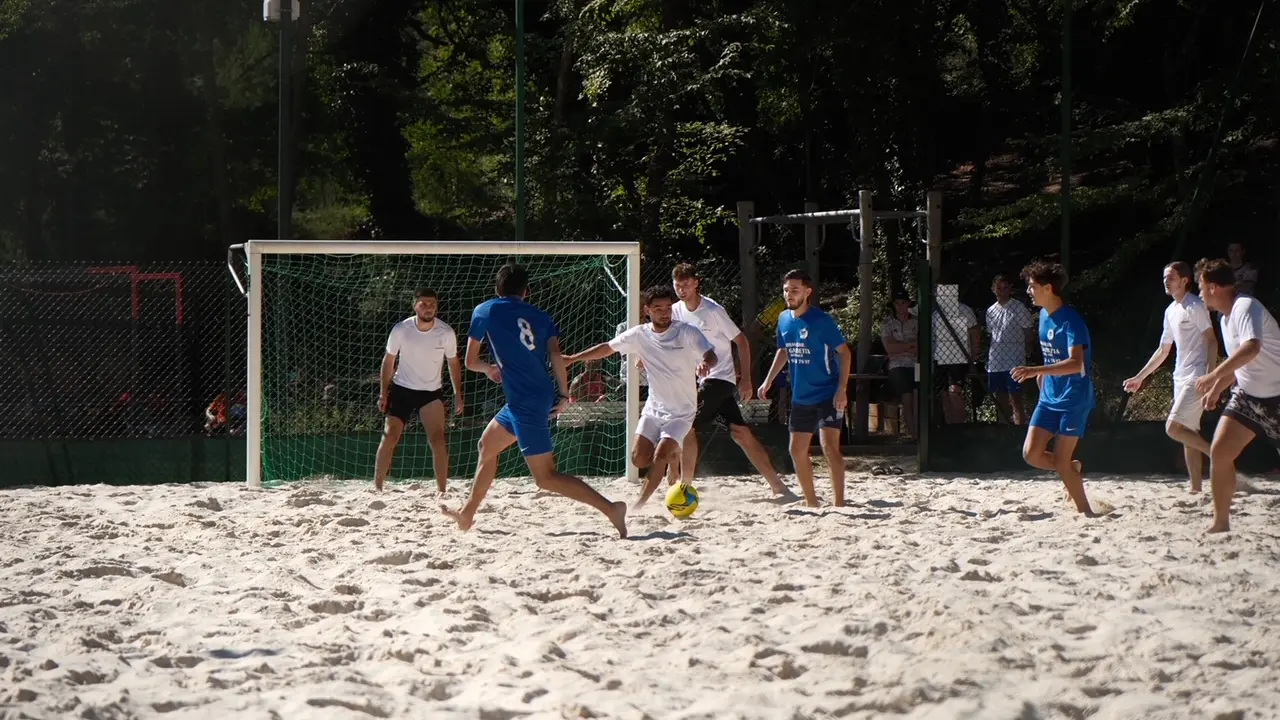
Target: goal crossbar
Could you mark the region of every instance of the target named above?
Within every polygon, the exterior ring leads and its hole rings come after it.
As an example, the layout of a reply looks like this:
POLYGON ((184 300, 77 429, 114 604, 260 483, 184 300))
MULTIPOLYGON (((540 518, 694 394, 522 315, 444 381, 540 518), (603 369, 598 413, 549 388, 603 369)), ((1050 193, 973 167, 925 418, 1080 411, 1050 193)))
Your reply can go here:
MULTIPOLYGON (((263 337, 263 293, 262 272, 264 255, 472 255, 517 256, 555 255, 564 256, 613 256, 626 257, 626 287, 618 287, 627 297, 627 327, 640 325, 641 258, 639 242, 515 241, 351 241, 329 240, 268 240, 251 240, 229 248, 228 268, 239 287, 241 279, 229 259, 234 250, 244 250, 247 269, 247 302, 248 348, 246 390, 246 485, 258 489, 262 484, 262 423, 263 401, 262 357, 263 337)), ((640 414, 639 371, 634 362, 625 362, 626 396, 625 404, 627 445, 635 434, 640 414)), ((627 477, 632 482, 638 481, 638 470, 627 461, 627 477)))
POLYGON ((251 240, 243 245, 246 253, 275 254, 370 255, 434 254, 447 255, 596 255, 638 256, 641 252, 639 242, 610 242, 540 241, 521 242, 507 241, 352 241, 330 240, 251 240))

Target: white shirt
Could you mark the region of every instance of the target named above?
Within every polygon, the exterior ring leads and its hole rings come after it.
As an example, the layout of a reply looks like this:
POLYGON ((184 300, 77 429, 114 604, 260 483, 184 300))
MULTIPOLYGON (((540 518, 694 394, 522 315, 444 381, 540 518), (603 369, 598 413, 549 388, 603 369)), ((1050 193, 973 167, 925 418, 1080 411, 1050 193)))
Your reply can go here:
POLYGON ((673 307, 673 318, 695 326, 712 343, 717 357, 717 362, 706 378, 726 381, 737 384, 737 377, 731 348, 733 340, 742 332, 722 306, 713 300, 703 296, 695 310, 690 311, 684 301, 677 302, 673 307))
MULTIPOLYGON (((884 321, 881 335, 883 339, 891 339, 898 343, 908 344, 918 342, 918 322, 916 317, 910 317, 905 321, 899 320, 896 315, 892 315, 884 321)), ((914 368, 916 364, 916 358, 911 355, 902 355, 896 356, 890 355, 888 362, 888 369, 905 368, 914 368)))
POLYGON ((1160 345, 1173 345, 1177 349, 1173 378, 1175 386, 1192 383, 1207 372, 1207 357, 1208 349, 1205 344, 1203 333, 1212 327, 1208 310, 1198 294, 1187 292, 1181 301, 1172 301, 1165 310, 1160 345))
POLYGON ((1010 298, 1003 305, 998 301, 987 308, 985 315, 986 325, 991 338, 986 370, 990 373, 1007 372, 1026 363, 1026 331, 1037 326, 1036 322, 1028 308, 1016 299, 1010 298))
POLYGON ((399 363, 391 382, 410 390, 434 391, 442 388, 442 371, 445 359, 457 357, 457 338, 454 329, 437 317, 434 321, 432 328, 421 332, 417 327, 417 317, 412 316, 394 325, 388 337, 386 352, 391 355, 399 355, 399 363))
POLYGON ((661 333, 655 331, 649 323, 630 328, 609 341, 609 345, 617 352, 638 357, 643 360, 649 380, 649 393, 643 413, 659 418, 692 418, 697 412, 697 368, 707 351, 714 350, 712 343, 695 327, 685 322, 673 320, 670 326, 661 333))
POLYGON ((951 306, 946 309, 950 327, 943 322, 941 314, 936 309, 932 317, 934 345, 933 352, 935 361, 941 365, 950 365, 967 364, 972 353, 969 330, 978 324, 975 313, 964 303, 946 303, 951 306), (958 345, 952 335, 951 330, 959 337, 964 346, 958 345))
POLYGON ((1230 312, 1222 316, 1220 320, 1225 346, 1228 356, 1236 351, 1241 344, 1252 339, 1260 340, 1260 349, 1258 355, 1243 367, 1235 371, 1236 382, 1245 393, 1256 398, 1268 398, 1280 396, 1280 327, 1267 309, 1258 300, 1246 295, 1238 295, 1234 301, 1230 312))

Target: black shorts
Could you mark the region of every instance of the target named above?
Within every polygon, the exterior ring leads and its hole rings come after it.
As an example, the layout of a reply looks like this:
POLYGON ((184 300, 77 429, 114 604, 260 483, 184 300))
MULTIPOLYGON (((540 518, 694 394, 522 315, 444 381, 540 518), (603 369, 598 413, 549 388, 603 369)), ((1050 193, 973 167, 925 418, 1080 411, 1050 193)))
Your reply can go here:
POLYGON ((911 394, 916 387, 915 372, 915 367, 889 368, 887 376, 887 383, 892 399, 896 401, 905 395, 911 394))
POLYGON ((393 382, 388 389, 386 416, 397 418, 407 424, 410 420, 420 409, 433 402, 443 401, 443 388, 435 390, 414 390, 402 387, 393 382))
POLYGON ((940 364, 936 366, 936 375, 935 382, 945 388, 956 386, 964 387, 969 379, 970 366, 967 364, 940 364))
POLYGON ((736 397, 737 385, 721 379, 705 379, 698 389, 698 407, 694 422, 694 429, 704 430, 719 417, 728 425, 747 426, 736 397))
POLYGON ((1236 386, 1222 412, 1222 416, 1229 416, 1247 427, 1258 436, 1267 439, 1273 446, 1280 447, 1280 396, 1261 398, 1249 395, 1236 386))
POLYGON ((793 405, 790 412, 789 423, 789 430, 793 433, 817 433, 820 428, 840 429, 843 425, 843 415, 837 412, 832 401, 829 400, 817 405, 793 405))

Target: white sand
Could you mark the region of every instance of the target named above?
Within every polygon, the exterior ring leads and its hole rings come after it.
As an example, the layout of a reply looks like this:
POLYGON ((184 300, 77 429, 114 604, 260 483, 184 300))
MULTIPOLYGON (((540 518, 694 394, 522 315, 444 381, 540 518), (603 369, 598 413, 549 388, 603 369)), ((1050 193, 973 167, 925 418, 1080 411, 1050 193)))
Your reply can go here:
MULTIPOLYGON (((438 511, 430 483, 374 495, 363 486, 306 485, 260 492, 233 485, 27 489, 0 493, 0 716, 47 718, 197 717, 206 718, 779 718, 903 716, 917 718, 1255 718, 1280 716, 1280 499, 1263 493, 1238 497, 1233 534, 1206 538, 1207 498, 1189 496, 1181 483, 1090 479, 1090 491, 1118 507, 1113 517, 1090 521, 1070 513, 1056 481, 859 478, 848 491, 854 508, 810 510, 761 502, 763 482, 703 479, 701 508, 693 521, 674 521, 655 502, 631 517, 632 540, 622 542, 593 510, 522 487, 498 486, 470 534, 460 534, 438 511)), ((616 480, 606 494, 630 501, 635 491, 616 480)), ((467 483, 455 483, 449 503, 457 507, 467 483)))

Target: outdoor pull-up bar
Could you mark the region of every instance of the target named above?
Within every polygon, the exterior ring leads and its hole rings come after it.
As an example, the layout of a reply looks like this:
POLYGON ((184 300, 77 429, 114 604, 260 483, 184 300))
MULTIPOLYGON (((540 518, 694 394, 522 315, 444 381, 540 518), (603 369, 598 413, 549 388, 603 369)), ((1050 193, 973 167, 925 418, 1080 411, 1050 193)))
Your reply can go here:
MULTIPOLYGON (((832 211, 817 211, 815 203, 806 203, 806 212, 762 217, 754 217, 754 203, 747 201, 737 203, 740 242, 739 253, 743 281, 742 290, 744 328, 758 317, 758 293, 755 261, 759 243, 759 235, 764 225, 805 225, 805 255, 809 271, 815 283, 819 281, 818 240, 817 227, 859 220, 857 238, 859 245, 859 327, 855 373, 861 373, 869 359, 872 341, 875 223, 881 220, 925 219, 927 227, 927 256, 934 279, 938 276, 941 266, 942 224, 941 191, 926 192, 926 206, 924 210, 898 211, 874 211, 871 191, 861 190, 858 194, 858 208, 832 211)), ((858 378, 856 388, 854 435, 865 438, 868 432, 870 388, 867 380, 858 378)))

